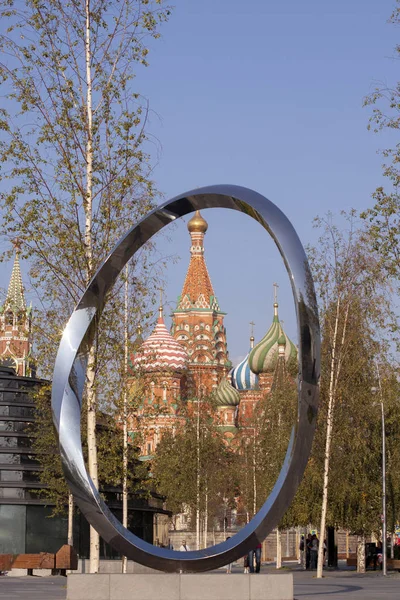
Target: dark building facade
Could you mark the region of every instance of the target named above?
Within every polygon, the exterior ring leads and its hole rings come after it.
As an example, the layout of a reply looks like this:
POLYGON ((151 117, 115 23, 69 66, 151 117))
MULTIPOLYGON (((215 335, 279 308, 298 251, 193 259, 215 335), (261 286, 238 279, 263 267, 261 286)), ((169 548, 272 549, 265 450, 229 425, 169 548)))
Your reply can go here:
POLYGON ((58 543, 61 538, 65 541, 62 522, 46 519, 51 511, 37 492, 43 485, 39 483, 38 472, 40 468, 31 445, 30 428, 34 421, 34 407, 31 395, 35 387, 41 384, 40 380, 29 377, 17 376, 13 368, 1 366, 0 371, 0 553, 17 553, 41 551, 43 548, 38 549, 38 544, 53 548, 55 543, 59 548, 63 543, 58 543))
MULTIPOLYGON (((31 355, 32 348, 30 331, 31 311, 26 308, 19 263, 19 251, 17 247, 11 279, 5 304, 0 309, 0 554, 7 553, 17 554, 22 553, 56 552, 67 540, 67 514, 52 516, 53 506, 41 493, 46 486, 40 482, 39 474, 41 466, 32 443, 35 420, 34 391, 46 382, 35 377, 31 355)), ((158 524, 169 514, 163 507, 163 499, 155 495, 149 499, 131 498, 129 502, 128 526, 133 533, 151 543, 155 537, 159 537, 158 524)), ((80 557, 89 557, 89 524, 76 508, 74 518, 74 546, 80 557)), ((121 489, 100 489, 111 511, 121 520, 122 515, 121 489)), ((101 540, 100 551, 101 557, 118 558, 117 553, 101 540)))

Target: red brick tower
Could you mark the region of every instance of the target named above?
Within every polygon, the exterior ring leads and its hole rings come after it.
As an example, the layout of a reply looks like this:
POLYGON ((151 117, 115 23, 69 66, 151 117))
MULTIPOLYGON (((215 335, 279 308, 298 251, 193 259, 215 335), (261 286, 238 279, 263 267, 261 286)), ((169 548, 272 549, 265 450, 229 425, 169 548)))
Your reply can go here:
POLYGON ((13 367, 16 371, 17 375, 24 376, 32 376, 31 353, 31 319, 32 307, 26 307, 19 260, 20 250, 19 242, 15 242, 15 256, 13 268, 6 299, 4 304, 0 309, 0 364, 13 367))
POLYGON ((172 322, 171 333, 176 340, 185 347, 189 357, 188 366, 188 396, 202 396, 211 393, 231 367, 227 349, 226 332, 223 321, 225 313, 221 312, 208 272, 204 257, 204 236, 208 227, 207 223, 197 210, 195 216, 188 222, 188 229, 191 237, 190 262, 181 294, 178 298, 177 307, 172 316, 172 322))

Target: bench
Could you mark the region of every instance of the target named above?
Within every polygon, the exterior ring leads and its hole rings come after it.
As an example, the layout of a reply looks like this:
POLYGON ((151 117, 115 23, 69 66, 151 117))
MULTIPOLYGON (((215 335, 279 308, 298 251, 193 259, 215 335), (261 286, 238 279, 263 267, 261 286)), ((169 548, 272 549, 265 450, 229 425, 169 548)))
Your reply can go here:
POLYGON ((17 555, 9 554, 0 555, 0 571, 9 571, 12 569, 26 569, 29 575, 33 575, 33 569, 43 569, 60 570, 62 574, 66 574, 66 570, 76 570, 78 566, 77 554, 73 547, 68 545, 63 545, 56 554, 52 553, 43 552, 36 554, 21 554, 17 555))
POLYGON ((395 570, 400 571, 400 560, 398 559, 387 559, 387 568, 395 570))

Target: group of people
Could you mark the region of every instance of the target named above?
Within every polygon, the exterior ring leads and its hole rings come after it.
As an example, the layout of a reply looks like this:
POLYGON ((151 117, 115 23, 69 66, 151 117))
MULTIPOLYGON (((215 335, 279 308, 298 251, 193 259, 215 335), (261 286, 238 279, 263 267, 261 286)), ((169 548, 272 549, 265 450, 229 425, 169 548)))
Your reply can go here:
MULTIPOLYGON (((300 547, 300 551, 305 553, 305 566, 307 570, 317 570, 318 551, 320 542, 316 534, 309 533, 305 541, 304 536, 305 535, 301 536, 300 547)), ((324 561, 325 565, 326 545, 326 540, 324 540, 323 545, 324 561)))
MULTIPOLYGON (((259 573, 261 566, 261 557, 262 545, 260 542, 253 551, 252 549, 244 558, 244 573, 259 573), (255 560, 255 566, 253 565, 255 560)), ((189 547, 186 543, 186 539, 183 539, 179 551, 184 551, 182 552, 190 551, 189 547)), ((232 563, 226 565, 226 573, 232 573, 232 563)), ((231 538, 228 537, 227 540, 231 538)))

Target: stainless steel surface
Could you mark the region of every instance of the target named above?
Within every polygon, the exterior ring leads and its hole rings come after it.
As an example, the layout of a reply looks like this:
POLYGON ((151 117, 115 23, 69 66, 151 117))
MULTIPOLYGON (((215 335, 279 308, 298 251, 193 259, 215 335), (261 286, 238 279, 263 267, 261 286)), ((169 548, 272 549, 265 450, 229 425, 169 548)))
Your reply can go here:
POLYGON ((56 360, 53 379, 52 398, 53 419, 58 435, 64 473, 76 502, 87 519, 105 540, 122 554, 139 563, 167 572, 199 572, 217 568, 240 558, 262 541, 277 524, 290 504, 300 482, 310 453, 316 421, 318 401, 318 385, 320 370, 320 339, 317 306, 312 277, 303 247, 292 225, 278 207, 258 193, 243 187, 227 185, 217 185, 194 190, 166 202, 129 230, 104 262, 90 283, 64 330, 56 360), (258 221, 273 238, 281 254, 291 282, 297 316, 299 347, 298 418, 293 430, 283 466, 271 494, 255 517, 233 537, 218 545, 197 551, 179 552, 153 546, 132 534, 113 516, 101 498, 85 468, 80 435, 81 398, 85 379, 86 351, 107 295, 127 261, 157 232, 173 221, 196 210, 219 207, 239 211, 258 221))

